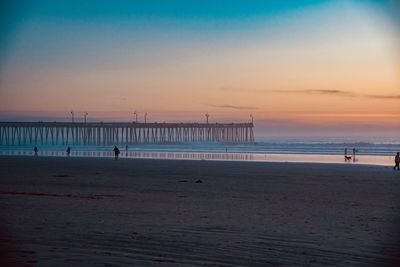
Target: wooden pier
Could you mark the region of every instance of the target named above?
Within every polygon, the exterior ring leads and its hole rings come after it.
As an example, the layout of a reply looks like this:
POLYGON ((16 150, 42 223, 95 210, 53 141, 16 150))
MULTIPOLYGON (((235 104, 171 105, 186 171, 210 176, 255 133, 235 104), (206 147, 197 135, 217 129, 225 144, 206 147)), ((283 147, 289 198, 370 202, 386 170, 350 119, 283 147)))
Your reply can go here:
POLYGON ((93 122, 13 122, 0 122, 0 145, 4 146, 41 145, 128 145, 150 143, 158 144, 165 143, 211 142, 238 143, 250 143, 254 142, 253 123, 157 123, 115 122, 111 123, 93 122))

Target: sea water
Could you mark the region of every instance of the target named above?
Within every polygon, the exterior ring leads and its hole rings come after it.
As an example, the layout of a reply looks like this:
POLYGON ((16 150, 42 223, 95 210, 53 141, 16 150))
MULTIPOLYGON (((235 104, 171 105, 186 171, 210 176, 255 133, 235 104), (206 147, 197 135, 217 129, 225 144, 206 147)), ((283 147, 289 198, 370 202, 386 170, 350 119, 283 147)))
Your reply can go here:
MULTIPOLYGON (((197 160, 254 161, 279 162, 307 162, 330 163, 363 164, 385 165, 389 166, 393 164, 395 154, 400 150, 400 141, 393 139, 381 139, 378 141, 365 139, 361 141, 351 140, 319 138, 305 139, 277 139, 271 139, 250 144, 214 143, 191 143, 169 144, 145 144, 129 145, 127 152, 124 145, 118 147, 121 151, 120 158, 166 159, 197 160), (345 161, 344 156, 344 152, 347 147, 348 156, 352 157, 350 161, 345 161), (355 158, 353 155, 353 148, 355 151, 355 158)), ((113 157, 112 150, 114 146, 79 146, 69 145, 71 148, 71 157, 113 157)), ((32 146, 0 146, 0 155, 33 156, 34 154, 32 146)), ((42 146, 38 144, 38 156, 45 156, 66 157, 66 146, 42 146)))

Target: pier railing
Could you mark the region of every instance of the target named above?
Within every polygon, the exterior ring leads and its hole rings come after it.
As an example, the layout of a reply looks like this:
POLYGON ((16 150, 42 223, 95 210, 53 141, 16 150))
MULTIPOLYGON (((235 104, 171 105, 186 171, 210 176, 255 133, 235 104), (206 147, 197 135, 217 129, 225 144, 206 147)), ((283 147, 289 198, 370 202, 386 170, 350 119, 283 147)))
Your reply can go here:
POLYGON ((111 145, 125 145, 145 143, 176 143, 199 142, 254 143, 253 123, 143 123, 115 122, 111 123, 93 122, 69 122, 0 122, 0 145, 111 145))

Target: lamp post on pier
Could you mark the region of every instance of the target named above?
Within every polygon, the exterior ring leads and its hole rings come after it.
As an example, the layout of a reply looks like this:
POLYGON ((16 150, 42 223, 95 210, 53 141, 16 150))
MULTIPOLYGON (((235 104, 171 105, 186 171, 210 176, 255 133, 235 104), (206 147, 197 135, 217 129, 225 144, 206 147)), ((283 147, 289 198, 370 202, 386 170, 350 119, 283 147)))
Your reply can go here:
POLYGON ((135 115, 135 121, 137 124, 138 120, 138 114, 135 110, 133 114, 135 115))
POLYGON ((84 115, 84 123, 86 124, 88 112, 85 112, 84 115))
POLYGON ((71 111, 70 113, 71 115, 72 123, 74 123, 74 111, 71 111))
POLYGON ((147 123, 147 112, 145 112, 144 118, 144 122, 147 123))

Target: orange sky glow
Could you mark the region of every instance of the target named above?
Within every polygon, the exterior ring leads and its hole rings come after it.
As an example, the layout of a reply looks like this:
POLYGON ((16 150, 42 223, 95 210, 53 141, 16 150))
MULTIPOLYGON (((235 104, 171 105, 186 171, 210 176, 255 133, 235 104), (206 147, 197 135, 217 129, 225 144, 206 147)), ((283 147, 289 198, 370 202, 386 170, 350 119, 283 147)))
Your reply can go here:
MULTIPOLYGON (((132 120, 132 111, 148 112, 150 121, 202 121, 206 112, 211 114, 210 119, 216 121, 248 121, 251 113, 266 134, 271 121, 295 125, 300 128, 315 127, 337 127, 358 132, 371 130, 371 134, 385 132, 395 135, 400 129, 400 38, 396 22, 382 11, 371 5, 358 4, 351 1, 332 1, 322 4, 266 17, 261 16, 220 21, 203 21, 191 20, 179 29, 182 21, 171 19, 162 22, 165 28, 154 26, 150 30, 132 29, 122 23, 118 27, 65 19, 62 26, 51 20, 41 19, 34 16, 16 29, 0 62, 0 119, 36 119, 41 116, 58 120, 68 120, 72 109, 78 114, 88 111, 90 120, 132 120), (207 30, 215 26, 218 30, 207 30), (64 32, 57 32, 61 26, 64 32)), ((280 133, 278 127, 274 134, 280 133)))

